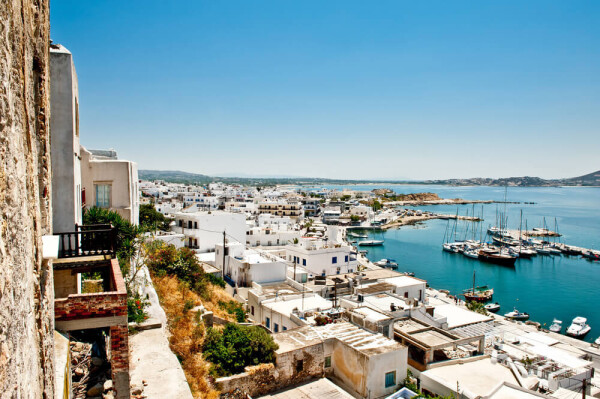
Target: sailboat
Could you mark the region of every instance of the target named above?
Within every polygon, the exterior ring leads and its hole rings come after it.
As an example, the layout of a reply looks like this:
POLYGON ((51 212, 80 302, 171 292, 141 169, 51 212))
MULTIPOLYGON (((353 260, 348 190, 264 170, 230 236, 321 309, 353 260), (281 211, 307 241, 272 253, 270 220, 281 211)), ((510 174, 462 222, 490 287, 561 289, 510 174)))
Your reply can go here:
POLYGON ((493 296, 494 290, 486 285, 475 287, 475 270, 473 273, 473 285, 471 289, 464 290, 461 295, 464 296, 466 301, 485 302, 491 301, 493 296))

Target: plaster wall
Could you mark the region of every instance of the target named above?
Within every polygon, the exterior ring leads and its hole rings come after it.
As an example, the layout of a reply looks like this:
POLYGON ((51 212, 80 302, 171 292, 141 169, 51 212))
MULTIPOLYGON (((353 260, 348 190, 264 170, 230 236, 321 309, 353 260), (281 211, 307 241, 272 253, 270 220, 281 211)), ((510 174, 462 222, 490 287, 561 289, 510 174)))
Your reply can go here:
POLYGON ((80 148, 79 142, 78 81, 71 53, 63 47, 50 49, 51 103, 51 137, 53 221, 53 229, 54 233, 75 231, 75 224, 82 224, 81 181, 80 148))

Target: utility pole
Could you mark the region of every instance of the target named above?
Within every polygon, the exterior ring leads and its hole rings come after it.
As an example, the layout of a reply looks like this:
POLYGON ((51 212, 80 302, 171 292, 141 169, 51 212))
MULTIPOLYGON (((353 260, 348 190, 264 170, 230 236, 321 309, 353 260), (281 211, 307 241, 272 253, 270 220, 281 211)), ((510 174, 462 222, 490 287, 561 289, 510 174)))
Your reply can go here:
POLYGON ((224 229, 223 234, 223 255, 222 260, 223 258, 222 269, 222 276, 224 276, 225 261, 226 239, 226 233, 224 229))
POLYGON ((585 399, 586 399, 587 380, 585 377, 584 377, 583 381, 582 382, 582 398, 585 399))

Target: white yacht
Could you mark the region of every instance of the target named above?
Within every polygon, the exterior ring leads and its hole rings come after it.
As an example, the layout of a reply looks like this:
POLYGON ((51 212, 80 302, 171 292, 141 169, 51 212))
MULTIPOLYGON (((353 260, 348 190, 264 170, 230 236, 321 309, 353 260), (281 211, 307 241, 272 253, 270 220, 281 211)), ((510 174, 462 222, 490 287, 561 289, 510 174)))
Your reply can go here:
POLYGON ((587 319, 579 316, 574 318, 571 324, 566 331, 566 334, 572 337, 579 338, 584 338, 587 333, 592 329, 587 323, 587 319))

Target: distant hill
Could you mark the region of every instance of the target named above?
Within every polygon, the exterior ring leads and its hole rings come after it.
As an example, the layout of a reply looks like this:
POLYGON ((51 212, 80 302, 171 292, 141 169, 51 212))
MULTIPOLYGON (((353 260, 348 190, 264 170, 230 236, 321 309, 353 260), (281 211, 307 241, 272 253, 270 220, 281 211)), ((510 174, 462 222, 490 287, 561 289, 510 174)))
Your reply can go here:
POLYGON ((466 185, 497 186, 511 186, 534 187, 567 186, 600 186, 600 170, 583 176, 564 179, 544 179, 537 177, 526 176, 522 177, 514 177, 494 179, 490 178, 477 178, 457 179, 437 180, 427 181, 424 183, 431 184, 466 185))
POLYGON ((600 186, 600 170, 583 176, 566 179, 560 180, 566 183, 564 185, 569 185, 592 186, 600 186))
POLYGON ((213 182, 221 182, 231 184, 262 186, 268 186, 284 184, 307 185, 336 184, 364 184, 368 183, 381 184, 429 184, 465 186, 469 185, 488 186, 510 186, 533 187, 566 186, 600 186, 600 171, 595 172, 582 176, 564 179, 554 179, 548 180, 537 177, 525 176, 494 179, 490 178, 473 178, 417 181, 381 180, 350 180, 315 178, 275 177, 271 178, 241 177, 228 177, 210 176, 180 171, 139 170, 139 178, 143 180, 162 180, 175 183, 196 184, 207 184, 213 182))
POLYGON ((139 170, 138 173, 140 179, 145 180, 163 180, 175 183, 184 183, 191 184, 196 183, 201 184, 211 182, 213 181, 213 178, 207 175, 191 173, 182 171, 173 171, 151 170, 139 170))

